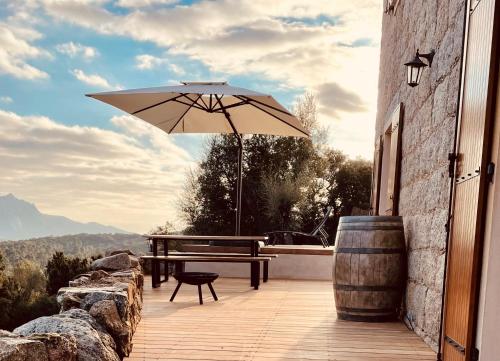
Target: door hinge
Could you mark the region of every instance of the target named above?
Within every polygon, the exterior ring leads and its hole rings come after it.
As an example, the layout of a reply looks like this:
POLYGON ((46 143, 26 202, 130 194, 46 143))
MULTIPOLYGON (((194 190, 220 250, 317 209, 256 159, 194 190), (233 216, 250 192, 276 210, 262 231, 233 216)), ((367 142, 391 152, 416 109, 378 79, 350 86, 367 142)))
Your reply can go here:
POLYGON ((463 355, 465 355, 465 347, 460 344, 449 336, 445 336, 444 340, 457 351, 463 355))
POLYGON ((453 217, 453 216, 454 215, 450 214, 445 225, 445 231, 449 233, 450 231, 451 221, 453 217))
POLYGON ((488 180, 491 184, 493 182, 493 178, 495 171, 495 163, 491 162, 490 162, 487 167, 487 174, 488 180))
POLYGON ((449 153, 448 155, 449 165, 449 177, 452 178, 454 177, 455 169, 455 164, 458 157, 457 154, 453 153, 449 153))
POLYGON ((477 348, 473 348, 471 352, 471 361, 479 361, 479 350, 477 348))

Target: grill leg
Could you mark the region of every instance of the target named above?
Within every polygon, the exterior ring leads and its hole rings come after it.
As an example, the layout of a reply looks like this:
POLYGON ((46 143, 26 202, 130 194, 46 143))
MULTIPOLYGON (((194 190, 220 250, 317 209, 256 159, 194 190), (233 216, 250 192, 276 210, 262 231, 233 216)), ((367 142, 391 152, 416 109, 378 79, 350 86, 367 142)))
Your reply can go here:
POLYGON ((267 282, 268 280, 268 270, 269 266, 268 261, 265 261, 263 264, 263 282, 267 282))
POLYGON ((203 304, 202 294, 201 285, 198 285, 199 301, 200 304, 203 304))
POLYGON ((208 286, 210 290, 215 301, 219 301, 218 300, 217 296, 213 288, 211 283, 208 283, 208 286))
POLYGON ((174 298, 175 298, 177 293, 179 289, 182 284, 182 282, 178 282, 178 283, 175 289, 173 294, 172 295, 170 299, 170 302, 173 302, 174 298))

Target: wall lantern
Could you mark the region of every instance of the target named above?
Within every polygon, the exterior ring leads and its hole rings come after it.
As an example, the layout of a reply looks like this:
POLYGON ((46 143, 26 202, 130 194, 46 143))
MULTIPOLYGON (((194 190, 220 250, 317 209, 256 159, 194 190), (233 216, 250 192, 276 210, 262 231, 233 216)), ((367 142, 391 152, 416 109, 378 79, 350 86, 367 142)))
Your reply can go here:
POLYGON ((424 68, 428 66, 431 67, 433 59, 435 52, 434 50, 426 54, 420 54, 418 48, 414 59, 409 62, 404 64, 407 68, 408 75, 407 82, 409 86, 414 87, 418 85, 420 81, 422 74, 424 68), (427 60, 428 64, 427 64, 420 59, 423 58, 427 60))

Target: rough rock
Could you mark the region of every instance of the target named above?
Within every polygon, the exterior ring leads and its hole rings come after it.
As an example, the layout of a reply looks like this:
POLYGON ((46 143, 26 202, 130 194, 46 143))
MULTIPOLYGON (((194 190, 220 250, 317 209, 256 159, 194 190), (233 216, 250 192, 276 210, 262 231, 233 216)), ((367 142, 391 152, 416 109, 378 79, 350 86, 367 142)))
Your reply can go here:
POLYGON ((68 294, 68 295, 61 299, 60 301, 58 300, 59 304, 61 308, 61 311, 66 311, 75 308, 80 308, 80 307, 82 300, 78 295, 72 294, 68 294))
MULTIPOLYGON (((77 356, 79 361, 92 361, 96 360, 105 361, 118 361, 120 359, 114 349, 115 345, 111 337, 101 330, 98 324, 86 311, 74 309, 57 315, 35 319, 15 329, 14 333, 24 336, 43 333, 54 333, 74 336, 77 347, 77 356)), ((43 343, 40 342, 44 348, 43 343)))
POLYGON ((38 341, 19 337, 15 337, 11 335, 0 335, 0 360, 3 361, 50 361, 49 360, 44 343, 38 341))
POLYGON ((118 312, 115 302, 111 300, 102 300, 104 301, 99 301, 93 304, 89 311, 90 315, 96 319, 106 330, 113 338, 116 344, 116 351, 121 357, 129 354, 132 348, 132 337, 133 333, 131 328, 122 320, 118 312))
POLYGON ((111 276, 110 275, 109 273, 103 270, 99 270, 91 272, 90 276, 90 280, 94 281, 97 280, 107 277, 111 276))
POLYGON ((76 338, 72 335, 62 335, 51 333, 46 333, 44 334, 34 334, 28 337, 30 340, 39 341, 45 345, 47 357, 49 361, 77 361, 77 343, 76 338))
POLYGON ((121 253, 114 255, 95 260, 91 265, 91 270, 101 270, 110 271, 127 269, 131 268, 131 264, 129 256, 127 253, 121 253))
POLYGON ((138 257, 133 256, 129 256, 130 261, 131 265, 131 267, 136 268, 134 267, 138 267, 140 266, 140 262, 138 257))
POLYGON ((123 253, 125 253, 131 256, 135 256, 135 254, 131 251, 128 249, 122 249, 120 250, 115 250, 107 251, 105 252, 105 256, 107 257, 123 253))
POLYGON ((94 262, 95 270, 88 273, 78 275, 69 283, 70 287, 60 288, 57 299, 61 307, 61 314, 39 318, 17 328, 14 333, 0 330, 0 361, 36 360, 43 361, 85 361, 89 360, 114 361, 129 355, 132 348, 132 337, 141 318, 140 313, 142 306, 142 294, 144 279, 138 260, 126 250, 94 262))

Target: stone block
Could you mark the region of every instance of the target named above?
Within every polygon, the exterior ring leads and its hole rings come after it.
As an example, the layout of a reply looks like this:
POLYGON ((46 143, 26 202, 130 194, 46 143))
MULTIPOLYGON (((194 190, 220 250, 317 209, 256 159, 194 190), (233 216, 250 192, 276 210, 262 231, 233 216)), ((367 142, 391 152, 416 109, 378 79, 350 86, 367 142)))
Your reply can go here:
MULTIPOLYGON (((73 336, 76 341, 77 349, 77 356, 79 361, 92 361, 96 360, 107 361, 119 361, 120 359, 114 349, 114 344, 110 338, 105 338, 103 334, 96 329, 96 323, 89 321, 88 317, 75 317, 82 313, 73 312, 69 315, 63 312, 62 314, 51 316, 38 318, 27 323, 15 329, 14 333, 27 337, 37 334, 41 334, 52 333, 69 335, 73 336)), ((40 342, 44 348, 43 343, 40 342)), ((83 310, 77 310, 84 312, 83 310)))
POLYGON ((98 270, 111 271, 127 269, 131 268, 131 264, 129 256, 127 253, 120 253, 118 254, 98 259, 94 261, 91 265, 91 270, 98 270))

